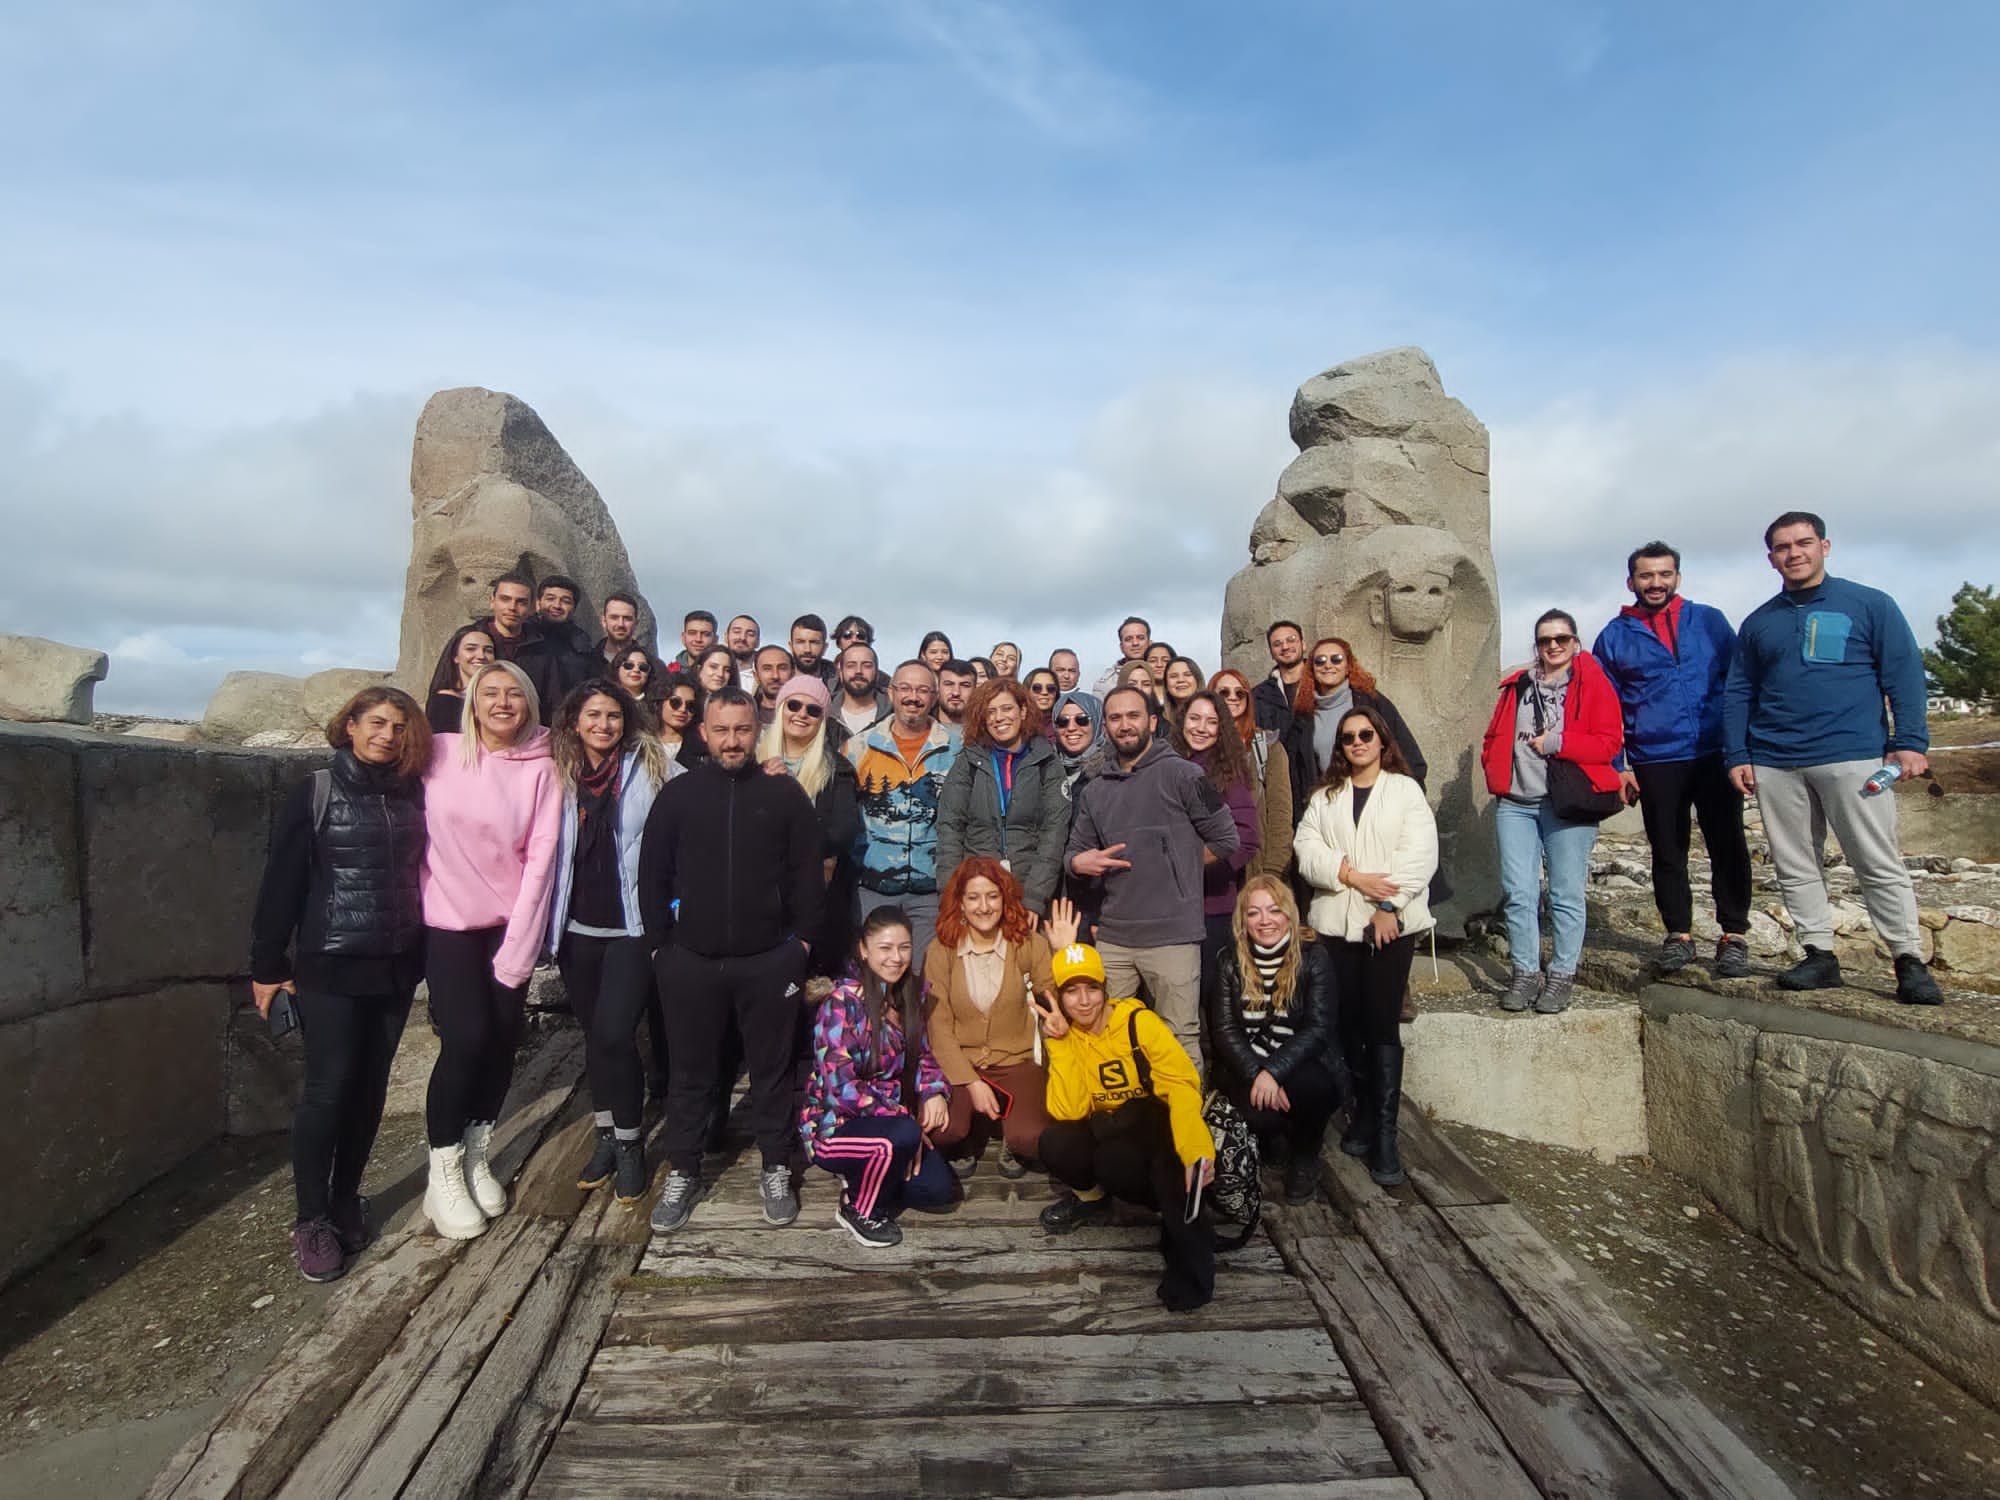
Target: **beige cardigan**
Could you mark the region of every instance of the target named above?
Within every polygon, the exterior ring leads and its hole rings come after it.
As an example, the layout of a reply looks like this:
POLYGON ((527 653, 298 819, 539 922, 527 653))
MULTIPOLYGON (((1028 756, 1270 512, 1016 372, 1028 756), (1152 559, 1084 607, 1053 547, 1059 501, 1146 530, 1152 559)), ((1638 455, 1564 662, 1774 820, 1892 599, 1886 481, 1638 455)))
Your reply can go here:
POLYGON ((1317 932, 1360 942, 1376 904, 1338 880, 1343 858, 1354 872, 1387 874, 1398 888, 1394 902, 1406 933, 1422 932, 1436 925, 1428 907, 1428 885, 1438 866, 1439 852, 1435 820, 1422 788, 1409 776, 1386 772, 1374 784, 1357 828, 1353 813, 1353 786, 1345 782, 1336 794, 1316 790, 1308 802, 1293 839, 1299 874, 1315 891, 1308 920, 1317 932))

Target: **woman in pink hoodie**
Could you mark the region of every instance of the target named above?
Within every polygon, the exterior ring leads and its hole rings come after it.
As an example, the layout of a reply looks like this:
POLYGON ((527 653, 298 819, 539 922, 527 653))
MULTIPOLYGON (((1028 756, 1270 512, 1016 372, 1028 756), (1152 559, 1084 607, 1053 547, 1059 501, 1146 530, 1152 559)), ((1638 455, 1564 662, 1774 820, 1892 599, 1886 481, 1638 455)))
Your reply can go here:
POLYGON ((487 1163, 491 1134, 509 1084, 524 1022, 525 995, 547 928, 558 846, 562 793, 535 689, 521 669, 497 660, 479 669, 466 687, 466 733, 438 735, 424 785, 428 846, 421 877, 430 1014, 441 1044, 429 1083, 426 1111, 431 1165, 424 1207, 439 1234, 452 1238, 475 1238, 507 1207, 507 1195, 487 1163))

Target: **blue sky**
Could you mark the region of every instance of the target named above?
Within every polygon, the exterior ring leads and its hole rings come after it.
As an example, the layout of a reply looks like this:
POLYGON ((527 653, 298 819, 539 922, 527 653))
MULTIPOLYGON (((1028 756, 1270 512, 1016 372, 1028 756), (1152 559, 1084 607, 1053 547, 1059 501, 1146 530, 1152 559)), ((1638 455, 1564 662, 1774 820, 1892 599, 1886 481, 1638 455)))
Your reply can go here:
POLYGON ((870 614, 894 646, 936 623, 983 647, 1002 634, 1103 658, 1128 607, 1212 667, 1222 588, 1291 449, 1283 424, 1292 388, 1321 368, 1384 346, 1419 343, 1494 435, 1494 532, 1511 641, 1552 602, 1599 619, 1617 605, 1626 548, 1662 531, 1688 552, 1688 591, 1740 614, 1771 588, 1756 533, 1788 505, 1827 513, 1840 571, 1894 589, 1923 634, 1960 580, 2000 575, 2000 360, 1990 266, 2000 125, 1988 99, 2000 11, 1990 6, 650 4, 298 8, 160 3, 11 6, 0 20, 0 217, 0 496, 27 567, 0 607, 0 626, 113 650, 100 707, 192 714, 226 669, 390 664, 408 539, 407 446, 424 396, 448 384, 506 388, 534 404, 607 497, 655 608, 870 614))

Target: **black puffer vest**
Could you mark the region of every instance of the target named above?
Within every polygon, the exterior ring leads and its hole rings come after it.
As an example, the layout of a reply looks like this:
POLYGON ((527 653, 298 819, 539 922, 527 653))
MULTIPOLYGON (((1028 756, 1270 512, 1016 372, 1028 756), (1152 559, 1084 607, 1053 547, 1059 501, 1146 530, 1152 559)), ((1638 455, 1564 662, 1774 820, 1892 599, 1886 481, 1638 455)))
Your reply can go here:
POLYGON ((343 956, 384 958, 411 952, 420 945, 423 931, 419 879, 426 843, 422 781, 359 762, 347 748, 337 752, 331 770, 331 793, 313 843, 313 868, 299 942, 299 951, 343 956))

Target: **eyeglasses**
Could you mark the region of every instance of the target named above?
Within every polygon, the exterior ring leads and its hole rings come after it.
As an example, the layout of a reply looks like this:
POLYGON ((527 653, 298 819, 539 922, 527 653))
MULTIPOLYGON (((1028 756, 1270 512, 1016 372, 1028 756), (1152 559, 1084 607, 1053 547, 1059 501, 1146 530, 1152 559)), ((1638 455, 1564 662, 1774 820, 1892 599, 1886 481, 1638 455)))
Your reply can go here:
POLYGON ((1343 745, 1373 743, 1377 737, 1373 728, 1365 728, 1357 731, 1341 732, 1338 737, 1339 743, 1343 745))
POLYGON ((1057 719, 1054 723, 1058 729, 1088 728, 1090 722, 1086 716, 1064 716, 1057 719))
POLYGON ((825 710, 819 704, 804 700, 791 699, 785 702, 784 708, 787 713, 802 713, 813 720, 824 717, 825 710))
POLYGON ((1545 648, 1551 646, 1563 647, 1574 643, 1576 638, 1573 634, 1565 633, 1537 636, 1537 646, 1545 648))
POLYGON ((1345 664, 1347 659, 1342 655, 1336 654, 1320 654, 1312 657, 1312 664, 1316 666, 1333 666, 1345 664))

